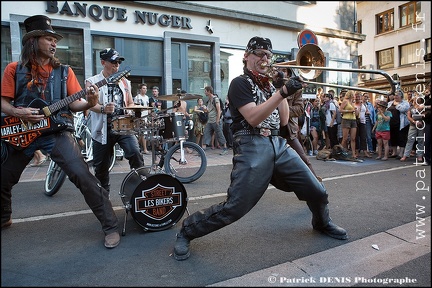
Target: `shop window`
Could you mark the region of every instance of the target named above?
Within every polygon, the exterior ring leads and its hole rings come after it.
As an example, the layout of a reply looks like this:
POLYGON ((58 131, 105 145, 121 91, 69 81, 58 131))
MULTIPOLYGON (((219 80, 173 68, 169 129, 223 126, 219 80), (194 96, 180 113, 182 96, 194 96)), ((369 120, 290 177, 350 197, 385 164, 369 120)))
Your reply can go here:
POLYGON ((393 68, 394 66, 394 48, 392 48, 383 50, 377 52, 378 64, 378 69, 384 69, 393 68))
MULTIPOLYGON (((133 66, 137 66, 146 69, 153 69, 160 70, 163 65, 163 46, 162 42, 158 41, 135 39, 124 39, 124 49, 123 53, 126 60, 133 61, 133 66)), ((176 65, 181 65, 176 61, 173 62, 173 67, 176 65)))
POLYGON ((392 9, 387 11, 386 11, 377 15, 376 16, 377 30, 377 34, 380 34, 386 32, 395 30, 394 29, 394 10, 392 9))
POLYGON ((413 1, 408 3, 407 3, 399 7, 400 15, 400 27, 409 26, 416 23, 420 21, 421 19, 416 16, 420 14, 421 10, 421 6, 420 1, 413 1))
POLYGON ((188 70, 188 80, 187 89, 188 93, 204 94, 203 90, 205 86, 209 85, 213 86, 210 72, 212 63, 209 59, 211 59, 211 49, 210 45, 189 44, 187 51, 187 58, 188 63, 193 61, 192 70, 188 70), (206 73, 204 67, 204 63, 207 63, 208 67, 206 73))
POLYGON ((409 43, 411 44, 401 45, 400 48, 400 65, 406 65, 420 62, 420 56, 418 52, 420 49, 420 42, 409 43))
POLYGON ((110 37, 93 36, 93 40, 92 47, 93 68, 93 75, 100 73, 103 69, 103 67, 100 60, 100 51, 101 51, 107 48, 113 48, 115 47, 114 42, 114 38, 110 37))

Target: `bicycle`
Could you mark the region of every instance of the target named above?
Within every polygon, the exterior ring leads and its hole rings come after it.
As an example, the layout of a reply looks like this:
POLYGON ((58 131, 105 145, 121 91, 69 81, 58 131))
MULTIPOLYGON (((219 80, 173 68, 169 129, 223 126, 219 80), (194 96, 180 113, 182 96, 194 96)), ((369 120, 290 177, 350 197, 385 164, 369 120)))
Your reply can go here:
MULTIPOLYGON (((75 129, 74 136, 81 149, 84 160, 88 163, 90 167, 93 159, 92 139, 90 130, 88 126, 88 122, 90 119, 90 117, 84 117, 84 112, 79 112, 74 114, 74 123, 75 129)), ((47 170, 47 174, 44 187, 45 189, 45 195, 50 196, 50 197, 54 195, 59 191, 65 180, 67 176, 57 163, 51 159, 47 170)), ((115 164, 117 157, 118 151, 117 153, 118 147, 114 146, 111 162, 109 170, 110 172, 112 170, 115 164)), ((120 158, 123 158, 123 154, 121 154, 120 158)))
POLYGON ((207 159, 204 150, 196 143, 186 141, 188 132, 193 129, 193 122, 189 120, 183 123, 183 113, 173 113, 154 119, 150 119, 153 123, 149 126, 157 129, 150 129, 152 133, 145 135, 150 142, 152 149, 152 164, 149 173, 153 174, 162 172, 171 175, 183 183, 190 183, 200 178, 205 172, 207 165, 207 159), (184 126, 177 124, 184 123, 184 126))

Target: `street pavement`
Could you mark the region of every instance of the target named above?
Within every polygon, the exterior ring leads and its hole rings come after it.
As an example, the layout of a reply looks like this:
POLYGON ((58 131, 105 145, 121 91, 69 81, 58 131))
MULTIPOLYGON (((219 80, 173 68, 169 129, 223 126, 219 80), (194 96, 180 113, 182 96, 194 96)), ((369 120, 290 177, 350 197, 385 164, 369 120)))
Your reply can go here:
MULTIPOLYGON (((315 286, 398 287, 431 287, 430 221, 430 166, 417 166, 412 163, 390 159, 386 162, 368 158, 362 163, 337 161, 326 162, 310 157, 315 171, 321 176, 329 194, 330 212, 334 222, 347 229, 350 239, 346 241, 336 240, 313 231, 310 224, 311 214, 304 202, 298 200, 294 193, 285 193, 270 186, 258 204, 250 212, 237 222, 191 242, 191 257, 185 261, 175 261, 172 256, 172 249, 180 224, 162 231, 146 231, 126 213, 122 201, 117 192, 129 171, 127 160, 117 161, 111 175, 111 198, 121 226, 126 229, 118 248, 110 250, 103 247, 103 237, 99 224, 72 182, 66 181, 60 191, 51 198, 43 195, 43 182, 48 164, 27 168, 13 191, 13 226, 2 231, 1 250, 1 283, 3 287, 28 286, 76 287, 81 286, 151 286, 155 287, 252 286, 315 286)), ((182 217, 223 200, 229 183, 232 153, 222 156, 218 154, 222 151, 207 149, 208 166, 204 176, 192 183, 184 184, 188 196, 187 213, 182 217)), ((146 155, 146 164, 151 163, 150 155, 146 155)))

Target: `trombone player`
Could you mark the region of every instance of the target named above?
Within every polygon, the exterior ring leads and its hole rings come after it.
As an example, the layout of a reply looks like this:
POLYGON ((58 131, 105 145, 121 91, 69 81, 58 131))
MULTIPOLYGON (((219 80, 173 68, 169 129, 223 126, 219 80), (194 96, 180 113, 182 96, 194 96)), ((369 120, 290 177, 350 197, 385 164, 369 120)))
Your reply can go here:
MULTIPOLYGON (((285 138, 279 136, 279 127, 287 125, 289 114, 288 102, 286 98, 302 89, 303 84, 298 77, 291 78, 278 90, 270 83, 266 67, 272 57, 272 44, 270 39, 256 36, 249 40, 243 58, 243 74, 233 79, 230 84, 228 92, 229 108, 233 118, 231 126, 234 138, 233 147, 233 169, 231 173, 231 183, 227 190, 226 200, 194 213, 184 219, 181 229, 177 234, 174 249, 174 258, 179 261, 188 259, 190 255, 190 243, 193 239, 205 236, 228 225, 233 223, 247 214, 258 202, 264 194, 270 184, 285 192, 294 191, 299 200, 305 201, 312 213, 312 228, 333 238, 343 240, 348 238, 347 233, 344 229, 333 223, 329 215, 327 191, 293 149, 287 145, 285 138)), ((283 217, 288 228, 290 218, 283 217)))

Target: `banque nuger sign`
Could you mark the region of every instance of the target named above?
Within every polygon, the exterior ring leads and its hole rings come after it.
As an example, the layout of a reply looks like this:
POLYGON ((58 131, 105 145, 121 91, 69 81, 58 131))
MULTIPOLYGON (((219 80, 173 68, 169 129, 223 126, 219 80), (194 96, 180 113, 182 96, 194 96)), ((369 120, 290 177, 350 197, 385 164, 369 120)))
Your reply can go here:
POLYGON ((138 11, 136 10, 131 13, 124 8, 107 6, 102 6, 94 4, 90 5, 84 3, 74 2, 70 4, 66 0, 62 5, 57 1, 46 1, 47 7, 46 12, 60 14, 60 15, 88 17, 98 22, 103 21, 112 21, 125 22, 129 20, 129 16, 133 16, 133 21, 137 24, 159 25, 163 27, 167 27, 185 29, 189 30, 193 29, 190 18, 176 15, 162 14, 146 11, 138 11))

